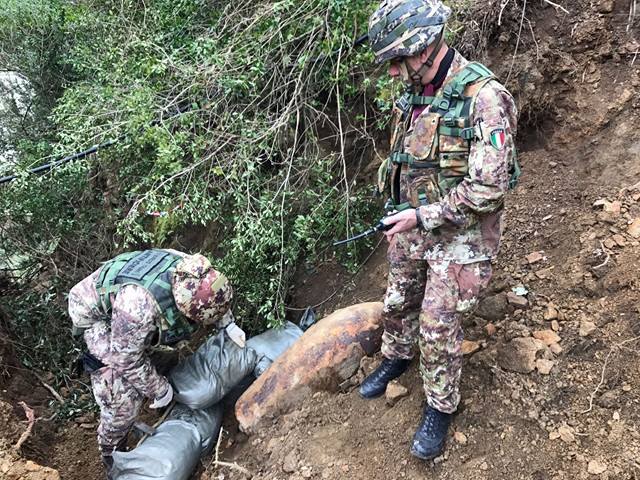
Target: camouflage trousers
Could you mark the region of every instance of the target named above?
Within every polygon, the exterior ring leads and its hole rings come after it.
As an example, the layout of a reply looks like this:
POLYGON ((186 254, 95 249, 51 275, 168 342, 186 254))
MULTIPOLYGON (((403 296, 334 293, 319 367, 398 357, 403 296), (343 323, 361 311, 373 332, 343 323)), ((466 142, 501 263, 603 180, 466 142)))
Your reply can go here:
POLYGON ((463 339, 462 314, 472 309, 476 304, 480 291, 488 285, 491 275, 491 264, 489 260, 466 264, 459 264, 443 260, 399 260, 391 259, 387 290, 384 298, 382 352, 385 357, 393 359, 410 359, 414 356, 413 345, 418 340, 420 355, 420 368, 428 404, 439 411, 450 413, 455 411, 460 400, 459 387, 462 363, 461 343, 463 339))
POLYGON ((126 440, 127 435, 134 423, 144 399, 143 395, 130 384, 123 375, 117 373, 113 368, 106 366, 91 374, 92 389, 97 403, 100 408, 100 423, 98 427, 98 441, 102 454, 110 455, 118 446, 126 440))

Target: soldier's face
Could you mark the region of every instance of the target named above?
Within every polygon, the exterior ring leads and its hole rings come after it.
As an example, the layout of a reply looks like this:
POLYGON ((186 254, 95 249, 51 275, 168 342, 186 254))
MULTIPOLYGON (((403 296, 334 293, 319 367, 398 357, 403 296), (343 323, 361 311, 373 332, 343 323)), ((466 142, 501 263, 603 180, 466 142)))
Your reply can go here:
POLYGON ((406 85, 411 85, 414 83, 409 72, 416 72, 415 64, 419 69, 419 57, 412 56, 414 57, 400 57, 391 60, 388 67, 388 72, 392 79, 400 81, 406 85))

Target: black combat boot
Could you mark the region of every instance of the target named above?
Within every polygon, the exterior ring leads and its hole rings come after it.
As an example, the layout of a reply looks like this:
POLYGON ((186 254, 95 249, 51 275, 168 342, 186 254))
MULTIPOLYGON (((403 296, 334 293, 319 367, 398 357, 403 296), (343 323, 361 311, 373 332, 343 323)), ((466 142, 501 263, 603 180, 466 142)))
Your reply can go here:
POLYGON ((414 436, 411 448, 411 454, 414 456, 424 460, 428 460, 437 457, 443 450, 449 426, 453 415, 441 412, 427 405, 424 410, 423 418, 414 436))
POLYGON ((389 359, 385 358, 377 369, 373 371, 370 375, 366 377, 360 386, 359 391, 360 395, 364 398, 374 398, 379 396, 385 392, 388 383, 392 380, 398 377, 407 370, 411 360, 399 359, 389 359))

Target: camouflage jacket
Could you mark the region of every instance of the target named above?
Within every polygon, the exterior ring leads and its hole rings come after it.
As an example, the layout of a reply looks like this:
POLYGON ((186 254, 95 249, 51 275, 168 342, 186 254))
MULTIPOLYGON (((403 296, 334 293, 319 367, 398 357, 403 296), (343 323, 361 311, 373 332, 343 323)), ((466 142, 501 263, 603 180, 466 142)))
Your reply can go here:
MULTIPOLYGON (((419 207, 423 229, 418 228, 397 235, 389 251, 390 259, 401 260, 410 259, 451 261, 464 264, 490 259, 498 253, 503 224, 503 200, 509 184, 511 163, 515 155, 514 139, 516 134, 517 110, 511 94, 497 80, 490 80, 478 91, 472 116, 477 138, 471 142, 468 164, 468 172, 461 182, 447 192, 436 202, 419 207), (497 148, 491 143, 490 134, 497 128, 504 129, 503 143, 497 148)), ((405 151, 411 154, 433 144, 434 130, 429 131, 415 127, 420 125, 419 119, 429 113, 429 107, 415 116, 404 138, 405 151)), ((469 63, 457 51, 443 85, 445 85, 469 63)), ((401 190, 412 180, 400 177, 401 190)), ((407 192, 401 192, 404 196, 408 196, 407 192)))
MULTIPOLYGON (((152 399, 163 395, 169 387, 168 380, 157 372, 151 363, 148 354, 152 339, 163 314, 153 296, 144 288, 138 285, 124 285, 112 299, 112 312, 110 320, 105 319, 99 307, 99 295, 95 287, 100 268, 72 288, 69 294, 69 314, 76 324, 89 326, 84 332, 84 339, 91 354, 126 378, 130 384, 146 397, 152 399)), ((185 257, 183 253, 171 250, 175 254, 185 257)))

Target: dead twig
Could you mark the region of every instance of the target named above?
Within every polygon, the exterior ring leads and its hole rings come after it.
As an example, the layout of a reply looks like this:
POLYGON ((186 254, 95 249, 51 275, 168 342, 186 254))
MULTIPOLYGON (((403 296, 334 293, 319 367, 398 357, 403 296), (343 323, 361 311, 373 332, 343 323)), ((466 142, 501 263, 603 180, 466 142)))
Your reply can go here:
POLYGON ((595 396, 604 383, 605 379, 605 374, 608 363, 613 352, 627 344, 635 341, 640 340, 640 336, 628 339, 612 346, 609 351, 605 359, 602 369, 599 382, 595 389, 592 392, 589 399, 589 407, 582 411, 578 413, 585 414, 591 411, 593 407, 593 403, 595 396))
POLYGON ((611 253, 604 246, 603 242, 601 241, 600 243, 602 252, 606 254, 606 258, 605 259, 602 263, 598 265, 593 267, 593 269, 601 268, 607 264, 611 256, 611 253))
POLYGON ((235 462, 232 463, 219 460, 220 448, 222 437, 224 431, 221 427, 219 434, 216 445, 215 453, 213 461, 210 463, 209 467, 212 465, 230 468, 244 474, 245 475, 251 477, 252 475, 250 471, 244 467, 241 466, 235 462))
POLYGON ((503 13, 507 5, 509 4, 510 0, 506 0, 502 3, 501 8, 498 17, 497 25, 500 26, 501 26, 502 18, 503 13))
POLYGON ((18 403, 23 409, 27 418, 28 422, 27 428, 22 434, 14 447, 14 450, 18 451, 31 434, 35 421, 35 416, 34 411, 24 402, 22 401, 18 403))
POLYGON ((561 10, 567 14, 571 13, 565 8, 564 7, 549 0, 542 0, 546 3, 556 8, 561 10))
MULTIPOLYGON (((630 3, 630 7, 628 21, 626 31, 629 32, 634 22, 635 17, 637 9, 637 0, 632 0, 630 3)), ((637 56, 637 51, 636 54, 637 56)))
POLYGON ((508 74, 506 78, 505 84, 507 84, 509 80, 512 73, 516 58, 520 42, 525 15, 527 0, 524 0, 522 9, 522 13, 520 23, 517 40, 515 45, 514 52, 509 70, 508 74))

